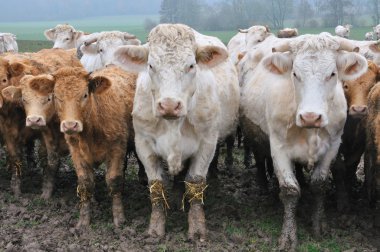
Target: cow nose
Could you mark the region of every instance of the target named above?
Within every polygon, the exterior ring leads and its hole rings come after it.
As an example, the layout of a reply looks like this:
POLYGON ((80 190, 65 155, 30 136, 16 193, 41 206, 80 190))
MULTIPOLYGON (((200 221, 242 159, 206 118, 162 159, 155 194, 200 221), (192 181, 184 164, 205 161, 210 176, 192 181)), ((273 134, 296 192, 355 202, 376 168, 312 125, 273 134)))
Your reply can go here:
POLYGON ((173 119, 178 118, 183 106, 182 105, 181 101, 169 98, 165 98, 158 102, 157 111, 158 109, 159 114, 165 118, 169 119, 173 119))
POLYGON ((69 134, 73 133, 80 132, 79 122, 77 121, 62 121, 61 127, 61 131, 64 133, 68 133, 69 134))
POLYGON ((41 116, 28 116, 26 119, 26 125, 27 127, 40 126, 46 126, 46 123, 43 117, 41 116))
POLYGON ((354 105, 350 107, 349 115, 350 113, 350 115, 363 116, 367 114, 367 106, 363 105, 364 106, 354 105))
POLYGON ((321 127, 322 117, 322 115, 320 114, 315 113, 311 112, 308 112, 300 114, 301 124, 302 122, 302 127, 317 128, 321 127))

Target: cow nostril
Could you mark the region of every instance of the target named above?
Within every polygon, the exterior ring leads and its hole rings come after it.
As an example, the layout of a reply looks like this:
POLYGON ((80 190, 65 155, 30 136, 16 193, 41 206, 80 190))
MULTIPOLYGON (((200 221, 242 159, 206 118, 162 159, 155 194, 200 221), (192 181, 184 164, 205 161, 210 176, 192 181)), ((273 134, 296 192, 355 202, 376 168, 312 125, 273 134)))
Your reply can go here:
POLYGON ((163 110, 165 108, 163 107, 161 102, 159 102, 158 105, 159 109, 163 110))
POLYGON ((321 121, 322 117, 322 115, 319 115, 316 120, 316 122, 317 122, 321 121))
POLYGON ((178 102, 176 107, 175 108, 176 111, 180 110, 182 107, 182 106, 181 102, 178 102))

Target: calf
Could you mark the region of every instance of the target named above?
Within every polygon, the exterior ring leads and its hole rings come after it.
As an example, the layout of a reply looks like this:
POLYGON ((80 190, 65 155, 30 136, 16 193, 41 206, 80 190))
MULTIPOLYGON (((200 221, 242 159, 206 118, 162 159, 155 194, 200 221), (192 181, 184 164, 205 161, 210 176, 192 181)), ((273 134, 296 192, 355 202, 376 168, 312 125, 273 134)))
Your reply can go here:
POLYGON ((116 227, 125 221, 121 194, 124 182, 123 171, 123 164, 127 146, 128 130, 132 128, 131 114, 135 87, 136 75, 128 73, 116 67, 111 67, 96 71, 90 75, 82 68, 73 68, 67 67, 59 70, 52 75, 44 77, 42 87, 49 92, 54 91, 54 100, 60 122, 60 130, 64 135, 69 148, 78 178, 77 192, 81 202, 78 228, 90 225, 90 200, 94 192, 94 172, 93 167, 103 162, 107 164, 106 182, 112 198, 113 221, 116 227))
POLYGON ((358 165, 365 149, 366 137, 365 131, 368 112, 368 95, 371 89, 379 79, 380 75, 380 70, 377 65, 370 61, 368 61, 368 70, 361 76, 355 80, 345 81, 342 84, 347 102, 348 112, 347 120, 344 127, 341 144, 336 161, 332 169, 337 192, 337 206, 339 211, 341 211, 349 206, 348 201, 348 196, 356 179, 356 173, 358 165))
POLYGON ((165 194, 164 177, 164 168, 159 160, 167 161, 169 174, 175 175, 182 171, 184 167, 188 167, 188 171, 185 181, 186 190, 183 199, 183 204, 186 198, 190 204, 188 219, 189 226, 188 233, 190 239, 195 239, 198 235, 202 242, 206 236, 205 217, 203 207, 203 197, 206 187, 206 178, 209 166, 214 154, 218 139, 222 139, 231 134, 236 126, 238 108, 239 94, 236 71, 231 62, 227 60, 228 54, 226 49, 219 40, 220 46, 207 43, 216 39, 205 38, 197 40, 198 35, 188 26, 177 24, 161 24, 152 29, 148 37, 148 44, 141 46, 122 46, 115 53, 116 59, 124 68, 140 72, 138 80, 133 112, 133 121, 135 132, 135 141, 137 153, 144 166, 148 177, 152 208, 150 223, 148 233, 153 236, 163 236, 165 232, 165 208, 168 207, 165 194), (206 41, 205 45, 200 45, 200 41, 206 41))
POLYGON ((305 165, 311 172, 311 187, 315 200, 315 204, 311 218, 315 235, 320 235, 321 229, 321 219, 323 212, 324 185, 326 184, 331 163, 337 154, 346 117, 346 102, 340 81, 354 79, 361 75, 367 68, 367 62, 364 57, 352 51, 357 50, 354 46, 345 42, 326 33, 318 35, 304 35, 285 42, 273 48, 273 52, 262 59, 247 79, 242 88, 241 107, 242 114, 253 124, 260 128, 268 139, 275 173, 280 185, 280 198, 284 206, 284 217, 282 230, 279 242, 279 249, 286 251, 295 251, 297 243, 297 237, 295 216, 297 204, 301 192, 299 184, 294 173, 294 166, 296 162, 305 165))

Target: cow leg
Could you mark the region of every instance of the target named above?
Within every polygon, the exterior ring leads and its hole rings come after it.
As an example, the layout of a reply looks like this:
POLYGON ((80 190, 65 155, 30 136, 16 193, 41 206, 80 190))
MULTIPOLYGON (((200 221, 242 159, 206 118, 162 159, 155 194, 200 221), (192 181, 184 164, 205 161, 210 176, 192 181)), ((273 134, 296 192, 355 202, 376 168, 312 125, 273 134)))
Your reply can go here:
POLYGON ((26 157, 27 167, 30 171, 36 167, 36 165, 34 153, 35 141, 31 139, 28 139, 26 142, 26 149, 25 147, 26 153, 26 157))
POLYGON ((43 182, 41 198, 46 200, 50 198, 54 190, 56 174, 60 163, 60 159, 57 148, 58 148, 58 144, 54 141, 55 139, 51 131, 47 130, 43 132, 43 137, 45 146, 40 146, 40 159, 48 161, 44 163, 43 167, 44 171, 43 182))
POLYGON ((275 139, 271 140, 271 152, 273 156, 273 160, 274 170, 276 175, 279 182, 280 190, 280 194, 279 196, 284 206, 284 216, 282 228, 281 235, 279 239, 279 251, 295 251, 297 244, 297 228, 296 221, 295 217, 298 200, 300 196, 300 188, 296 178, 293 172, 293 163, 289 159, 285 152, 281 149, 280 144, 277 144, 275 139))
POLYGON ((345 166, 344 162, 341 157, 339 153, 332 167, 332 171, 333 179, 336 189, 337 207, 338 211, 343 211, 343 210, 348 208, 349 206, 348 194, 347 191, 344 178, 345 178, 345 166))
POLYGON ((17 140, 17 136, 6 134, 4 138, 8 153, 8 162, 9 168, 12 174, 11 181, 11 189, 13 193, 16 197, 20 196, 21 192, 21 185, 22 165, 23 167, 22 160, 22 156, 21 151, 22 147, 16 145, 17 140))
POLYGON ((91 214, 91 200, 93 196, 94 192, 95 183, 95 179, 93 167, 93 163, 94 163, 90 154, 88 146, 85 146, 85 144, 81 144, 81 149, 79 149, 79 144, 77 140, 73 140, 74 143, 70 143, 71 147, 70 151, 76 172, 78 179, 77 194, 80 199, 80 213, 79 220, 76 226, 78 229, 80 228, 89 226, 90 222, 91 214), (74 144, 77 147, 73 147, 74 144))
POLYGON ((169 208, 166 197, 165 192, 165 188, 163 182, 163 170, 160 164, 160 160, 156 155, 151 147, 152 143, 148 140, 136 133, 135 139, 136 149, 138 156, 142 163, 145 169, 148 178, 148 182, 150 194, 152 209, 148 232, 150 236, 162 238, 165 234, 165 227, 166 217, 165 212, 167 208, 169 208))
POLYGON ((106 181, 112 201, 113 220, 115 227, 120 227, 125 221, 124 209, 122 201, 122 193, 124 186, 124 164, 125 152, 124 148, 116 148, 111 151, 112 155, 108 161, 108 164, 106 176, 106 181))
POLYGON ((244 156, 244 164, 246 169, 250 169, 252 166, 252 153, 250 144, 251 144, 248 140, 248 138, 246 137, 243 138, 244 156))
POLYGON ((318 238, 321 234, 321 230, 322 224, 321 226, 322 219, 324 212, 324 205, 323 207, 327 179, 329 172, 330 166, 333 160, 337 155, 340 144, 340 139, 332 144, 330 150, 326 153, 324 157, 318 164, 314 169, 311 178, 311 188, 314 196, 315 204, 314 211, 312 215, 312 219, 314 235, 318 238))
POLYGON ((226 152, 225 164, 227 168, 227 169, 231 169, 233 165, 233 150, 235 139, 235 134, 232 134, 226 138, 226 147, 227 145, 226 152))
POLYGON ((203 198, 204 192, 207 187, 206 182, 206 178, 209 166, 212 160, 215 150, 217 142, 216 136, 208 141, 204 141, 191 161, 188 173, 186 178, 185 185, 185 193, 183 199, 183 205, 186 198, 190 204, 190 207, 188 215, 188 222, 189 226, 188 235, 189 240, 194 240, 198 234, 201 242, 205 241, 207 232, 205 215, 203 207, 203 198))

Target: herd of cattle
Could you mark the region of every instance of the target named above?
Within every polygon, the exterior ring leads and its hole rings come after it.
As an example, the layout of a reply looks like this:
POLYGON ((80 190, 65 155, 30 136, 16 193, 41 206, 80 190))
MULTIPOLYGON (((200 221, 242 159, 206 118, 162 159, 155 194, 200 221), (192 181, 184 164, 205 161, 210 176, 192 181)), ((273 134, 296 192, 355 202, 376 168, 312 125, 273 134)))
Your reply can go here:
POLYGON ((80 199, 80 214, 77 228, 89 226, 91 209, 90 205, 94 190, 94 169, 102 163, 107 163, 106 180, 112 201, 113 222, 117 227, 125 221, 122 198, 126 153, 135 151, 147 175, 152 209, 148 233, 152 236, 164 237, 167 203, 165 174, 176 175, 187 168, 184 197, 190 205, 188 216, 188 234, 190 239, 204 240, 206 236, 206 224, 203 206, 203 194, 207 187, 206 178, 218 146, 226 141, 229 154, 238 128, 242 131, 244 142, 246 166, 250 166, 250 153, 254 155, 258 172, 258 179, 265 186, 268 174, 275 174, 279 184, 281 200, 284 206, 284 218, 278 249, 294 252, 297 244, 295 213, 300 195, 304 169, 311 174, 310 185, 315 202, 312 218, 313 232, 320 235, 325 190, 331 168, 337 192, 337 206, 341 209, 347 206, 350 192, 356 179, 356 172, 360 159, 364 154, 365 186, 370 202, 376 203, 376 194, 380 197, 380 123, 380 66, 380 48, 376 41, 355 41, 326 33, 298 36, 297 31, 289 29, 275 37, 266 26, 254 26, 238 32, 226 46, 217 38, 204 35, 185 25, 177 24, 160 24, 151 30, 146 44, 142 44, 133 34, 117 31, 86 34, 68 25, 60 25, 45 31, 45 36, 54 42, 54 49, 44 49, 35 53, 18 53, 12 34, 2 34, 3 49, 14 48, 0 56, 0 127, 2 141, 7 151, 7 163, 12 174, 11 189, 15 195, 20 195, 24 150, 28 166, 33 161, 32 154, 35 140, 40 139, 42 143, 38 151, 44 172, 41 198, 49 199, 54 191, 55 177, 61 156, 70 153, 78 179, 77 192, 80 199))

